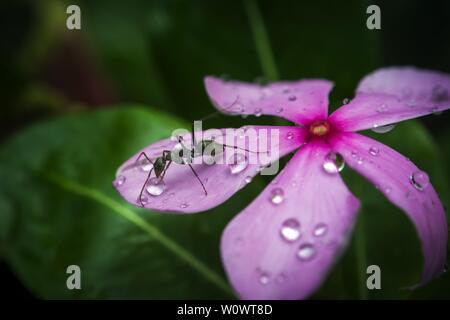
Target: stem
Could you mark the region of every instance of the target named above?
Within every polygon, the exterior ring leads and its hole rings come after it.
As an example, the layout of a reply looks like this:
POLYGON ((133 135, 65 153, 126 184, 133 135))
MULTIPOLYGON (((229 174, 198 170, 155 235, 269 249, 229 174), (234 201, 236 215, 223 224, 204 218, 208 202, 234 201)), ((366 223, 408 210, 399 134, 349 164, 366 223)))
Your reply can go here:
POLYGON ((255 0, 245 0, 245 6, 253 36, 254 41, 264 75, 267 79, 271 81, 275 81, 279 79, 278 73, 273 55, 270 44, 268 35, 263 20, 261 13, 257 4, 255 0))
POLYGON ((165 235, 158 227, 151 224, 147 221, 128 208, 115 201, 99 191, 89 187, 81 185, 56 174, 51 173, 44 176, 46 179, 64 189, 75 194, 88 198, 110 209, 114 213, 127 220, 145 232, 150 237, 159 243, 197 271, 205 276, 210 282, 214 284, 229 295, 234 296, 230 288, 224 280, 214 271, 208 267, 185 249, 165 235))
POLYGON ((366 250, 365 235, 365 222, 364 215, 360 213, 359 218, 359 222, 355 231, 355 244, 356 264, 359 271, 359 278, 358 295, 361 300, 368 300, 368 292, 366 284, 367 275, 365 271, 367 267, 366 250))

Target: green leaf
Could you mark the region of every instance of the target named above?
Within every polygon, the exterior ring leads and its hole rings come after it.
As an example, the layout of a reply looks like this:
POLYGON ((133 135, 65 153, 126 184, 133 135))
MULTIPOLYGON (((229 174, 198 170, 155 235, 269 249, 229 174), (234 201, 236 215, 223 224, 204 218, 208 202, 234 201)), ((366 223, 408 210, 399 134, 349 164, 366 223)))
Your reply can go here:
POLYGON ((118 166, 142 147, 169 135, 173 129, 184 127, 180 122, 166 115, 128 106, 120 109, 63 117, 29 128, 4 145, 0 152, 0 173, 2 177, 0 184, 0 249, 4 258, 27 287, 42 298, 232 298, 233 294, 227 283, 220 261, 219 242, 221 231, 232 216, 254 197, 260 189, 258 181, 239 193, 239 201, 230 201, 208 213, 196 215, 179 215, 161 214, 130 207, 116 193, 111 184, 118 166), (73 264, 81 266, 82 290, 69 291, 66 287, 66 267, 73 264))
MULTIPOLYGON (((419 282, 423 264, 420 243, 412 224, 404 213, 392 204, 371 184, 347 167, 343 172, 344 179, 351 190, 361 201, 361 209, 353 237, 349 247, 321 290, 316 295, 320 298, 372 298, 379 299, 406 298, 418 293, 407 288, 419 282), (368 290, 366 286, 366 267, 373 264, 381 267, 382 290, 368 290)), ((444 205, 448 204, 449 188, 438 147, 419 121, 408 121, 399 124, 391 132, 384 134, 377 134, 370 132, 363 133, 386 144, 412 160, 418 167, 427 172, 444 205)), ((436 284, 450 288, 450 277, 441 277, 419 291, 436 284)))

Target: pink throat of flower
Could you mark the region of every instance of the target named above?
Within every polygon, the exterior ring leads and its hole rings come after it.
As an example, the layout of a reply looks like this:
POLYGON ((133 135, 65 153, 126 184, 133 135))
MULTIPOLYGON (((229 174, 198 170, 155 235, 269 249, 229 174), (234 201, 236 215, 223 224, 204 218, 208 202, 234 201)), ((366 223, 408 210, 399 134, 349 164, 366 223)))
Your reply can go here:
POLYGON ((330 124, 325 120, 318 120, 320 121, 316 121, 310 124, 309 129, 310 134, 314 137, 322 137, 327 135, 330 131, 330 124))

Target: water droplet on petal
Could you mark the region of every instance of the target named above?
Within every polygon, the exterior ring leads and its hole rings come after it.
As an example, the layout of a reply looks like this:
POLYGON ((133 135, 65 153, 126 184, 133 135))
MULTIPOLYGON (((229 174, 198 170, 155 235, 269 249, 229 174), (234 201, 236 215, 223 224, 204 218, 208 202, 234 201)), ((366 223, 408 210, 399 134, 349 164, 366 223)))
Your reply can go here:
POLYGON ((266 273, 264 272, 260 274, 259 279, 259 283, 263 285, 265 285, 269 283, 270 281, 270 276, 266 273))
POLYGON ((344 106, 345 105, 348 104, 350 100, 348 98, 344 98, 342 102, 344 106))
POLYGON ((294 95, 290 95, 292 96, 289 96, 288 100, 290 101, 294 101, 298 98, 294 95))
POLYGON ((252 181, 252 177, 251 176, 247 176, 244 180, 246 184, 250 183, 252 181))
POLYGON ((291 218, 284 221, 281 227, 281 228, 280 232, 282 239, 288 242, 293 242, 297 240, 300 236, 301 235, 300 230, 300 224, 297 219, 291 218))
POLYGON ((239 153, 236 153, 231 156, 228 162, 229 163, 230 172, 233 174, 237 174, 241 172, 246 169, 248 165, 248 161, 247 157, 243 154, 239 153))
POLYGON ((432 101, 435 102, 441 102, 448 101, 449 99, 449 94, 447 89, 442 86, 438 85, 434 87, 432 91, 432 101))
POLYGON ((378 156, 379 154, 379 149, 376 147, 372 146, 371 148, 370 146, 369 153, 370 154, 373 156, 378 156))
POLYGON ((140 171, 144 172, 148 172, 153 168, 153 164, 149 162, 149 161, 145 159, 145 160, 140 167, 140 171))
POLYGON ((386 194, 390 194, 392 190, 392 188, 390 187, 385 187, 384 190, 385 195, 386 194))
POLYGON ((305 243, 307 244, 302 244, 299 248, 297 252, 297 256, 300 260, 305 261, 309 261, 315 256, 316 252, 316 251, 313 245, 309 243, 305 243))
POLYGON ((143 194, 142 194, 140 198, 140 199, 137 200, 138 204, 146 205, 148 202, 148 197, 143 194))
POLYGON ((324 171, 330 174, 334 174, 340 172, 344 169, 345 165, 345 163, 344 159, 341 154, 333 152, 329 152, 331 153, 328 153, 323 164, 324 171))
POLYGON ((256 117, 260 117, 262 114, 262 109, 261 108, 257 108, 256 110, 255 108, 255 115, 256 117))
POLYGON ((126 177, 122 175, 119 175, 114 181, 113 183, 115 187, 117 187, 121 186, 125 183, 126 179, 126 177))
POLYGON ((152 196, 158 196, 162 194, 164 192, 165 188, 165 183, 162 179, 155 177, 149 180, 146 186, 146 189, 145 189, 148 194, 152 196))
POLYGON ((328 229, 327 225, 323 223, 319 223, 315 228, 313 232, 313 235, 317 237, 321 237, 325 235, 328 229))
POLYGON ((356 158, 357 156, 357 152, 356 151, 352 151, 351 154, 352 158, 356 158))
POLYGON ((294 137, 294 133, 292 132, 288 132, 286 136, 287 141, 288 140, 292 140, 294 137))
POLYGON ((377 113, 383 113, 387 112, 387 110, 388 108, 386 104, 381 104, 381 105, 377 107, 377 110, 376 108, 377 113))
POLYGON ((276 188, 271 191, 270 201, 274 204, 277 205, 283 202, 284 200, 284 193, 282 189, 280 188, 276 188))
POLYGON ((416 107, 417 103, 415 99, 412 99, 406 103, 408 107, 412 108, 416 107))
POLYGON ((283 109, 285 108, 281 107, 277 109, 277 113, 281 113, 285 110, 283 109))
POLYGON ((363 164, 365 159, 363 157, 359 157, 357 160, 357 164, 360 165, 362 165, 363 164))
POLYGON ((186 202, 182 202, 184 203, 180 204, 180 208, 184 209, 188 207, 190 205, 186 202))
POLYGON ((441 115, 443 112, 443 110, 437 107, 434 107, 430 109, 430 112, 434 115, 441 115))
POLYGON ((390 131, 394 128, 394 126, 393 124, 387 125, 383 125, 381 126, 377 124, 374 124, 372 128, 372 131, 378 133, 386 133, 390 131))
POLYGON ((425 172, 421 171, 416 171, 418 172, 414 172, 410 177, 410 181, 415 188, 420 191, 424 190, 429 184, 429 178, 427 174, 425 172))

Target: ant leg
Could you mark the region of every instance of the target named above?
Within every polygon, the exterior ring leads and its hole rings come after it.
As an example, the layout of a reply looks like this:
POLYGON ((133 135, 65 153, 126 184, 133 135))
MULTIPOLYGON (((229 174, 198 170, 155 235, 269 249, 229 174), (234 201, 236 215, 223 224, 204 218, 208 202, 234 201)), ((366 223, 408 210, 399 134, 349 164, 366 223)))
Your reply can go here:
POLYGON ((141 189, 139 196, 139 201, 142 207, 144 207, 144 203, 142 201, 142 197, 144 190, 144 189, 148 182, 150 178, 151 174, 153 170, 153 168, 152 168, 149 173, 141 189))
POLYGON ((137 163, 140 159, 142 155, 143 156, 147 159, 145 160, 149 161, 152 165, 153 164, 152 160, 147 156, 145 152, 141 152, 136 160, 137 163))
POLYGON ((205 187, 200 178, 194 169, 191 165, 191 164, 188 163, 188 165, 192 171, 195 176, 202 186, 203 189, 205 193, 206 196, 207 194, 207 192, 205 187))
POLYGON ((253 153, 266 153, 267 151, 266 152, 260 151, 253 151, 243 148, 241 148, 237 146, 231 146, 226 144, 222 144, 223 146, 236 149, 242 150, 253 153))
POLYGON ((152 160, 147 156, 145 152, 141 152, 137 158, 134 162, 122 168, 122 172, 123 171, 131 169, 136 168, 136 166, 141 163, 139 163, 142 156, 144 156, 149 163, 153 164, 152 160))

